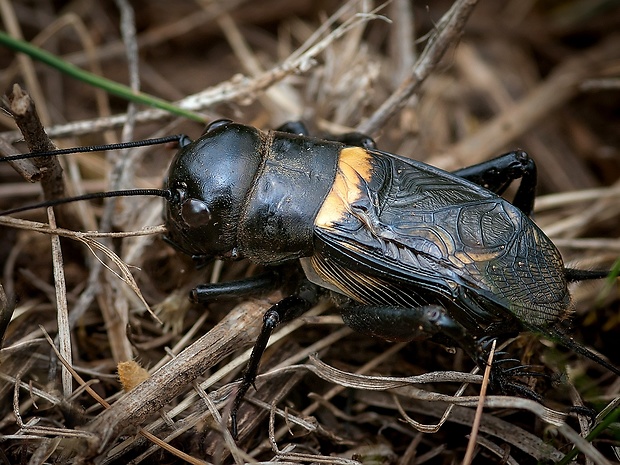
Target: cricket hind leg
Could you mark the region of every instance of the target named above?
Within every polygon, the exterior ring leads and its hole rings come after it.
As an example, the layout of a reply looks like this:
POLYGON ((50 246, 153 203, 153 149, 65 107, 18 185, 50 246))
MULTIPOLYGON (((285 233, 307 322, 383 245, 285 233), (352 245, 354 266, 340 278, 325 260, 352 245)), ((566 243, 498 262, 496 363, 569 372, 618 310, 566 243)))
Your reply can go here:
MULTIPOLYGON (((346 324, 360 333, 392 341, 408 341, 430 339, 443 344, 457 343, 483 371, 486 366, 493 339, 489 337, 476 338, 472 335, 449 315, 446 309, 438 305, 424 305, 414 308, 391 306, 382 307, 364 306, 354 304, 340 308, 341 313, 346 324)), ((491 367, 491 389, 502 394, 516 394, 542 402, 542 397, 518 379, 529 376, 548 376, 540 372, 532 371, 530 365, 522 365, 518 359, 504 358, 507 354, 502 352, 496 354, 491 367)))

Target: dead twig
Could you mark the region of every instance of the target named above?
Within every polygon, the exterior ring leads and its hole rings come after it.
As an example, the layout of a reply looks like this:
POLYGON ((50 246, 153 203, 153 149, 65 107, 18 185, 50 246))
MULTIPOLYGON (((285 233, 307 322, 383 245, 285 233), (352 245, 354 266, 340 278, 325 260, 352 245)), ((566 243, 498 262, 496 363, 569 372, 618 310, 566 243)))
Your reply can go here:
POLYGON ((209 368, 233 351, 254 341, 258 334, 262 316, 269 304, 263 303, 249 302, 237 306, 216 326, 152 375, 149 379, 137 386, 91 422, 85 430, 97 434, 100 440, 99 451, 111 440, 128 427, 141 424, 146 418, 169 403, 209 368))
POLYGON ((461 35, 468 18, 476 4, 478 0, 457 0, 442 18, 437 26, 435 34, 431 36, 426 47, 418 59, 410 75, 403 81, 395 92, 375 111, 373 115, 357 127, 357 131, 366 134, 374 134, 385 125, 387 121, 403 108, 412 95, 417 92, 424 81, 432 72, 448 48, 457 42, 461 35))
MULTIPOLYGON (((21 131, 26 142, 31 152, 41 152, 50 151, 56 148, 47 135, 36 111, 34 103, 28 94, 22 90, 18 84, 14 84, 12 91, 3 101, 21 131)), ((43 157, 31 159, 41 172, 41 183, 46 200, 50 200, 64 197, 64 191, 63 171, 56 157, 43 157)))

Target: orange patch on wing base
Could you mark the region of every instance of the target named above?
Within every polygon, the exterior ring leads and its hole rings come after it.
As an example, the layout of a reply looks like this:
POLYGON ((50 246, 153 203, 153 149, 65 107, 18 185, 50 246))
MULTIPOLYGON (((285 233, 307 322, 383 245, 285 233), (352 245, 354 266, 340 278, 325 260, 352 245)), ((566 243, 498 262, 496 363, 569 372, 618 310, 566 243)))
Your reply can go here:
POLYGON ((368 151, 360 147, 346 147, 340 151, 339 162, 339 168, 344 165, 347 165, 358 173, 360 177, 369 182, 372 175, 372 166, 371 161, 372 157, 368 151))
POLYGON ((360 182, 364 181, 369 182, 372 175, 371 155, 365 149, 358 147, 347 147, 340 151, 336 176, 333 185, 320 210, 315 220, 315 225, 321 227, 328 228, 343 219, 350 210, 349 205, 361 198, 362 194, 360 182))

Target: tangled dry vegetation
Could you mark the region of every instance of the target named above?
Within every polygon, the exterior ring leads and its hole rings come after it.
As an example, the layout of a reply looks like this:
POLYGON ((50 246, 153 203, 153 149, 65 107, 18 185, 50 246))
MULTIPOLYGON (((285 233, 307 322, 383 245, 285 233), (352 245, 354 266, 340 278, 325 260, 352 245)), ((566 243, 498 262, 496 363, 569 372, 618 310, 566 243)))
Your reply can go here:
MULTIPOLYGON (((617 424, 589 443, 579 436, 594 427, 586 418, 559 414, 582 404, 599 411, 619 395, 620 381, 603 369, 535 335, 522 335, 506 347, 510 354, 544 372, 570 374, 552 383, 545 377, 525 380, 545 397, 548 409, 524 398, 489 397, 478 428, 473 426, 481 377, 468 375, 473 363, 459 351, 428 343, 391 344, 352 333, 327 301, 278 332, 264 358, 259 379, 240 412, 240 437, 236 444, 226 429, 231 397, 266 308, 282 296, 275 294, 202 306, 190 305, 186 295, 194 285, 214 279, 226 281, 258 272, 246 261, 198 270, 161 240, 161 199, 132 197, 111 203, 76 203, 57 210, 59 234, 50 234, 49 218, 41 210, 0 218, 3 312, 15 309, 0 350, 0 463, 183 463, 306 462, 317 463, 456 463, 464 459, 470 435, 477 433, 474 463, 534 463, 560 460, 577 445, 583 451, 576 460, 603 463, 618 460, 617 424), (71 231, 116 231, 117 235, 76 234, 71 231), (147 379, 125 395, 116 370, 127 388, 147 379), (465 379, 477 382, 458 390, 465 379)), ((268 129, 288 120, 306 120, 316 134, 361 129, 376 138, 380 148, 449 169, 470 165, 519 146, 538 162, 540 181, 535 219, 561 249, 567 264, 589 269, 609 269, 620 254, 620 134, 618 127, 620 104, 620 5, 615 0, 483 1, 457 2, 447 18, 452 1, 314 2, 306 0, 135 2, 135 36, 114 2, 1 1, 3 28, 79 66, 123 83, 134 82, 137 68, 141 89, 202 114, 206 121, 224 117, 268 129)), ((50 136, 62 147, 137 139, 181 132, 197 138, 203 125, 159 111, 133 105, 0 47, 0 83, 9 92, 16 81, 28 91, 50 136)), ((130 187, 159 187, 173 150, 163 147, 63 157, 65 195, 130 187)), ((574 285, 574 337, 620 364, 616 342, 620 333, 618 288, 603 282, 574 285)), ((27 183, 4 162, 0 166, 0 210, 31 203, 40 195, 39 185, 27 183)), ((10 144, 20 138, 12 118, 1 114, 1 137, 10 144)))

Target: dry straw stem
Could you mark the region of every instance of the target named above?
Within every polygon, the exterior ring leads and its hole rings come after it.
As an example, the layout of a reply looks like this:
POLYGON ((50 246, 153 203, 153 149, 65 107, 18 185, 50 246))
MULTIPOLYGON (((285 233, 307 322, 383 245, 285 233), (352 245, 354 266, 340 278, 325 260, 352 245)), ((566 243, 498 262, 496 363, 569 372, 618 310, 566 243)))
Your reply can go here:
POLYGON ((247 302, 236 307, 216 326, 156 372, 147 380, 119 399, 110 409, 103 412, 84 429, 100 437, 100 450, 119 433, 129 427, 140 424, 149 416, 165 406, 190 386, 192 382, 205 373, 207 369, 238 348, 246 346, 254 341, 260 328, 260 321, 269 304, 254 302, 247 302))
MULTIPOLYGON (((366 390, 380 390, 393 389, 412 399, 436 402, 448 402, 456 405, 476 407, 479 403, 479 396, 452 396, 428 391, 414 387, 414 385, 431 382, 480 382, 480 376, 466 373, 445 371, 428 373, 423 375, 403 378, 360 375, 341 371, 322 362, 315 357, 310 357, 311 365, 309 369, 322 378, 342 386, 366 390)), ((563 413, 545 407, 538 403, 528 399, 503 396, 488 396, 483 404, 488 407, 501 408, 517 408, 531 411, 545 421, 556 426, 563 424, 566 417, 563 413)))
POLYGON ((483 380, 480 392, 480 399, 476 409, 476 412, 465 456, 463 460, 463 465, 470 465, 473 459, 474 452, 479 434, 479 430, 484 406, 484 401, 490 378, 496 346, 497 341, 493 340, 485 368, 483 380))
MULTIPOLYGON (((181 35, 190 33, 195 29, 207 27, 210 22, 215 20, 222 14, 228 11, 233 11, 248 0, 230 0, 225 2, 217 2, 203 5, 201 9, 193 13, 159 26, 154 26, 137 38, 137 45, 140 50, 146 50, 150 48, 160 46, 181 35)), ((97 47, 96 56, 99 60, 120 56, 126 53, 125 44, 120 40, 115 40, 97 47)), ((78 52, 64 57, 66 61, 79 66, 85 64, 90 58, 82 52, 78 52)), ((268 4, 262 3, 259 10, 251 12, 253 18, 258 17, 257 13, 264 12, 268 8, 268 4)))
MULTIPOLYGON (((41 112, 43 121, 45 125, 49 124, 51 120, 46 103, 46 99, 41 87, 40 82, 35 71, 33 60, 29 57, 20 53, 17 58, 22 72, 28 89, 30 89, 36 99, 42 107, 41 112)), ((7 0, 0 0, 0 7, 2 22, 8 33, 14 37, 23 38, 20 24, 17 18, 11 1, 7 0)))
POLYGON ((147 227, 137 231, 109 232, 89 231, 87 232, 70 230, 62 228, 51 228, 48 224, 9 217, 0 217, 0 224, 15 228, 33 231, 48 234, 53 234, 82 241, 86 239, 103 238, 120 238, 162 234, 166 232, 166 228, 162 225, 147 227))
MULTIPOLYGON (((180 108, 197 111, 213 107, 223 102, 237 102, 247 106, 266 90, 291 75, 306 73, 318 64, 316 57, 326 49, 336 40, 343 36, 353 29, 361 26, 374 19, 386 19, 373 11, 366 14, 358 13, 345 20, 336 28, 320 40, 313 36, 309 42, 302 45, 299 49, 299 53, 295 52, 280 64, 252 78, 237 74, 230 79, 196 94, 187 97, 175 103, 180 108)), ((114 116, 76 122, 64 125, 48 127, 47 131, 50 137, 62 137, 89 134, 119 127, 126 123, 128 114, 113 115, 114 116)), ((161 110, 148 110, 138 112, 135 116, 136 123, 141 123, 164 120, 169 118, 169 114, 161 110)), ((0 134, 7 142, 15 142, 22 136, 16 130, 0 134)), ((336 13, 342 15, 347 9, 341 9, 336 13)), ((354 5, 357 1, 350 1, 346 5, 354 5)), ((334 22, 336 18, 331 18, 328 23, 334 22)))
POLYGON ((83 243, 92 253, 95 258, 100 261, 96 251, 102 252, 118 269, 120 273, 117 272, 106 263, 100 262, 106 268, 118 278, 130 287, 135 293, 154 319, 161 324, 161 322, 152 310, 144 298, 140 289, 131 272, 130 268, 115 252, 94 238, 109 238, 113 237, 122 238, 165 233, 163 226, 157 226, 143 229, 139 231, 115 233, 85 232, 68 230, 61 228, 57 228, 41 223, 7 217, 0 217, 0 223, 12 227, 26 230, 30 230, 52 235, 52 237, 56 237, 61 236, 71 238, 83 243))
MULTIPOLYGON (((498 439, 502 442, 524 452, 538 461, 556 461, 561 460, 564 454, 549 444, 542 438, 519 427, 508 419, 504 419, 491 413, 483 413, 480 429, 481 433, 498 439)), ((404 406, 400 411, 404 418, 410 423, 409 415, 425 415, 440 418, 446 409, 446 405, 439 402, 421 402, 408 400, 405 396, 401 396, 400 401, 404 406)), ((370 408, 394 408, 394 400, 385 393, 372 391, 359 391, 358 398, 360 402, 364 402, 370 408)), ((449 423, 460 425, 470 428, 474 421, 475 413, 473 409, 455 405, 448 419, 449 423)), ((487 402, 492 398, 488 397, 487 402)))
POLYGON ((495 117, 470 136, 446 149, 443 155, 431 157, 426 163, 448 170, 454 170, 464 165, 477 163, 497 155, 502 148, 569 101, 580 93, 580 85, 588 79, 596 77, 611 64, 620 59, 620 35, 612 35, 599 44, 578 55, 573 56, 559 66, 541 83, 524 98, 495 117))
POLYGON ((10 322, 13 315, 14 310, 14 306, 13 302, 10 302, 6 294, 4 287, 0 283, 0 364, 1 362, 1 357, 3 354, 3 350, 4 340, 6 333, 7 328, 10 322))
MULTIPOLYGON (((320 399, 315 401, 299 413, 301 418, 306 418, 315 413, 320 406, 324 405, 336 396, 343 392, 347 387, 337 384, 332 387, 328 392, 320 396, 320 399)), ((364 374, 375 369, 380 365, 388 360, 403 348, 405 344, 396 344, 381 354, 366 363, 355 372, 357 374, 364 374)), ((268 440, 265 440, 249 454, 255 457, 269 449, 273 441, 279 440, 290 432, 289 426, 285 425, 274 433, 268 440)), ((319 349, 314 345, 308 348, 314 350, 306 355, 309 355, 319 349)), ((340 332, 346 332, 343 336, 352 332, 347 328, 343 328, 340 332)), ((286 360, 279 365, 287 364, 286 360)))
MULTIPOLYGON (((176 377, 175 371, 179 369, 189 370, 188 377, 193 378, 201 375, 204 370, 202 364, 215 364, 228 353, 219 353, 225 350, 235 350, 254 341, 258 333, 259 323, 266 308, 265 303, 256 301, 243 304, 235 308, 233 318, 237 318, 247 310, 251 310, 252 315, 239 320, 242 324, 238 329, 242 331, 252 331, 250 335, 242 335, 242 340, 238 339, 236 334, 231 334, 237 323, 229 320, 231 314, 202 338, 183 351, 174 359, 175 365, 169 368, 170 362, 155 371, 156 374, 162 372, 161 377, 176 377), (226 349, 227 340, 217 341, 222 333, 228 338, 229 349, 226 349), (253 325, 246 319, 257 318, 253 325), (199 357, 192 355, 200 351, 199 357), (216 334, 209 336, 215 330, 216 334)), ((108 421, 119 421, 119 428, 133 422, 134 413, 133 409, 140 409, 144 401, 142 395, 149 394, 157 398, 163 396, 165 401, 170 395, 168 391, 170 386, 152 384, 143 392, 137 393, 133 391, 129 395, 136 395, 135 402, 129 401, 117 412, 120 418, 113 418, 108 421)), ((263 377, 267 378, 280 369, 290 370, 289 365, 304 359, 311 352, 323 349, 352 331, 346 328, 331 335, 303 350, 279 364, 268 374, 257 377, 257 385, 263 377)), ((207 390, 250 360, 251 348, 238 356, 200 383, 200 389, 207 390)), ((167 412, 168 417, 173 419, 193 409, 197 395, 189 393, 178 404, 167 412)), ((303 318, 288 324, 273 335, 269 342, 269 346, 303 326, 304 322, 303 318)), ((126 441, 109 453, 107 460, 113 460, 115 456, 122 456, 127 450, 141 445, 134 441, 126 441)), ((260 389, 259 395, 279 397, 278 389, 288 393, 289 386, 284 388, 280 382, 271 386, 267 385, 260 389)), ((216 399, 229 398, 231 394, 230 385, 226 385, 209 395, 216 399)), ((181 434, 185 430, 195 426, 195 422, 186 421, 185 427, 176 424, 171 437, 181 434)), ((156 431, 163 426, 163 420, 158 419, 144 427, 150 431, 156 431)), ((308 312, 310 316, 319 314, 326 309, 326 305, 320 305, 308 312)), ((249 425, 242 427, 240 437, 244 437, 244 431, 249 431, 249 425)), ((259 414, 248 420, 253 424, 259 419, 259 414)), ((243 405, 239 415, 240 425, 243 421, 243 405)), ((217 436, 212 439, 214 446, 219 444, 217 436)), ((185 388, 180 383, 177 387, 180 393, 185 388)), ((193 421, 204 421, 200 418, 193 421)), ((153 448, 150 453, 157 451, 153 448)), ((155 400, 158 404, 161 400, 155 400)))
MULTIPOLYGON (((474 424, 475 414, 470 410, 452 409, 449 418, 439 412, 440 406, 444 402, 454 406, 469 407, 479 407, 482 399, 478 396, 461 397, 445 395, 414 388, 411 384, 447 381, 466 382, 479 381, 479 376, 456 372, 440 372, 405 378, 384 377, 356 375, 338 370, 323 363, 315 357, 310 357, 313 372, 323 378, 336 384, 362 390, 380 390, 391 389, 404 399, 410 400, 424 401, 424 406, 429 406, 429 411, 424 407, 413 407, 408 404, 407 408, 418 412, 445 417, 448 421, 470 425, 474 424), (458 419, 465 412, 467 412, 468 420, 458 419)), ((543 406, 529 399, 503 396, 489 396, 483 399, 482 405, 487 408, 528 410, 547 423, 557 428, 559 432, 590 457, 602 458, 601 454, 589 443, 583 440, 575 441, 576 432, 565 423, 566 415, 543 406)), ((479 427, 482 432, 495 435, 516 446, 539 460, 559 460, 563 455, 551 447, 542 447, 542 443, 536 436, 531 435, 509 423, 498 420, 492 415, 484 415, 479 427)), ((431 432, 423 425, 411 419, 407 413, 399 405, 399 410, 403 418, 413 427, 422 431, 431 432)), ((600 461, 595 462, 605 464, 606 460, 600 461)))
POLYGON ((358 126, 357 130, 362 133, 369 134, 374 134, 386 124, 388 120, 404 107, 412 95, 417 92, 424 81, 433 71, 447 49, 458 41, 469 16, 478 2, 477 0, 457 0, 439 22, 435 31, 430 37, 427 45, 417 61, 410 76, 405 79, 398 88, 374 113, 370 118, 358 126))
MULTIPOLYGON (((54 275, 54 281, 56 292, 56 312, 58 332, 56 338, 58 342, 60 356, 71 366, 73 358, 72 355, 71 330, 69 322, 66 285, 60 241, 60 236, 53 234, 50 236, 52 249, 52 259, 54 275)), ((71 374, 63 364, 61 375, 62 379, 63 394, 65 398, 69 398, 73 392, 72 385, 72 378, 71 374)), ((56 227, 56 222, 53 208, 49 207, 47 211, 50 229, 53 231, 56 227)))
MULTIPOLYGON (((62 365, 79 384, 102 406, 106 409, 111 408, 109 403, 98 395, 73 368, 70 362, 65 359, 43 327, 40 328, 62 365)), ((76 431, 68 429, 59 429, 43 428, 39 429, 25 428, 22 425, 22 429, 30 433, 35 432, 42 435, 49 434, 55 434, 59 436, 82 438, 86 439, 90 448, 91 448, 97 443, 96 436, 82 431, 76 431)), ((206 463, 172 447, 147 431, 139 429, 139 433, 146 438, 163 449, 183 459, 189 463, 200 465, 205 465, 206 463)), ((47 451, 48 445, 44 440, 37 451, 47 451)), ((20 383, 16 381, 15 385, 17 390, 20 383)), ((19 416, 18 411, 15 416, 19 416)))
POLYGON ((278 461, 284 461, 289 460, 295 463, 309 461, 313 463, 323 463, 339 465, 362 465, 361 461, 353 460, 331 456, 324 456, 317 454, 297 453, 291 451, 296 447, 292 444, 286 446, 284 450, 279 449, 275 435, 275 412, 276 414, 275 402, 272 402, 270 410, 269 423, 269 441, 272 449, 278 461))

